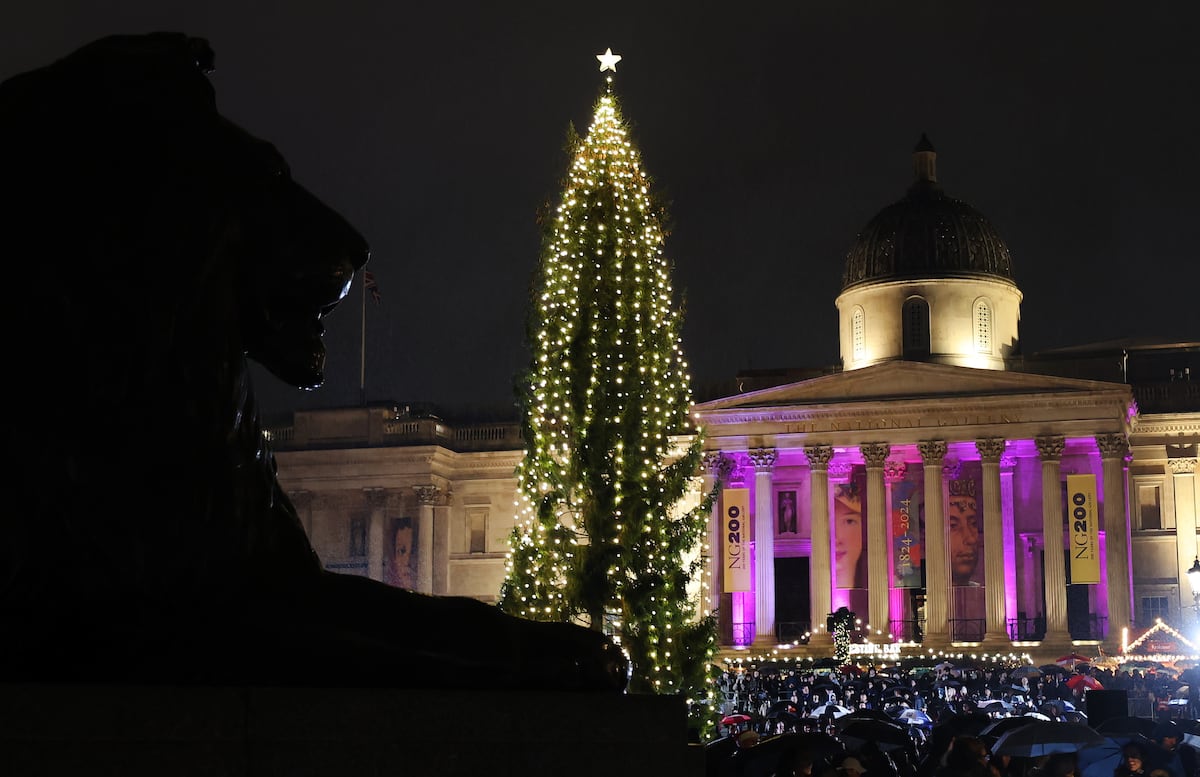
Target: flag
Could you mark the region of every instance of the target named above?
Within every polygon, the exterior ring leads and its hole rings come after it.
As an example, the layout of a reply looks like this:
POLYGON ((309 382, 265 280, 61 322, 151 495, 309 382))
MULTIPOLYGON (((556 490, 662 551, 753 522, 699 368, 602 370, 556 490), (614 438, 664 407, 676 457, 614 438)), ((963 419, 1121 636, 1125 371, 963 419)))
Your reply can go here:
POLYGON ((375 304, 379 304, 381 300, 381 293, 372 271, 366 270, 364 274, 364 278, 365 290, 370 294, 372 299, 375 304))

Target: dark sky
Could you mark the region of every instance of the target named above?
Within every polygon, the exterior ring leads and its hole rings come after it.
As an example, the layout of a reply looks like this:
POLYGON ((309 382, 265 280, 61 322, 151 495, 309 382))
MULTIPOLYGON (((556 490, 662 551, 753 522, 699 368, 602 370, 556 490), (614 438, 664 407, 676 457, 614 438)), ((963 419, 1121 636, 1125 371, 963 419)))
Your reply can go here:
MULTIPOLYGON (((1021 334, 1025 352, 1138 335, 1200 340, 1200 106, 1200 7, 1192 2, 784 2, 775 3, 639 2, 200 2, 41 0, 0 6, 0 78, 42 65, 103 34, 174 30, 209 38, 216 53, 215 87, 222 113, 281 149, 298 180, 350 219, 369 239, 383 304, 366 306, 366 387, 369 400, 432 401, 449 408, 511 406, 513 376, 522 365, 526 292, 539 255, 538 206, 554 197, 567 161, 561 150, 568 122, 585 130, 601 80, 595 55, 610 46, 619 55, 617 89, 647 170, 669 202, 675 225, 667 243, 677 294, 687 297, 684 346, 699 384, 731 379, 740 369, 832 365, 838 360, 836 307, 844 257, 857 232, 879 209, 901 197, 912 178, 910 152, 924 131, 936 146, 941 184, 988 216, 1009 245, 1023 298, 1021 334)), ((256 372, 264 411, 355 404, 359 396, 361 299, 357 280, 352 294, 327 321, 328 379, 320 390, 303 393, 256 372)))

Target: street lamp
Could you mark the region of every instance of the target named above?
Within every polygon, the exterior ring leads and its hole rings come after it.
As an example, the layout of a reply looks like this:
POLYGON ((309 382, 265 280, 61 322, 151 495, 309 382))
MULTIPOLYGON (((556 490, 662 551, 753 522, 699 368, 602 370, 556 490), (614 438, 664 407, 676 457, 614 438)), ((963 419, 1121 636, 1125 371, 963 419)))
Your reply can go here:
POLYGON ((1197 620, 1200 620, 1200 556, 1197 556, 1191 568, 1187 570, 1187 574, 1193 595, 1193 607, 1197 620))

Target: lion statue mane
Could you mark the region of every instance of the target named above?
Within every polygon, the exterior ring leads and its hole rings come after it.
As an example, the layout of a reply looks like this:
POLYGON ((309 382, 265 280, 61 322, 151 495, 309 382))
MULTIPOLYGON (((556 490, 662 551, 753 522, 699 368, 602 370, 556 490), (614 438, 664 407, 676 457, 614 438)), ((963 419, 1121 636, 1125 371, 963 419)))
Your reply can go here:
POLYGON ((174 32, 106 37, 44 67, 0 83, 0 243, 17 277, 10 286, 9 451, 16 459, 0 537, 0 676, 4 681, 420 686, 622 691, 629 664, 609 638, 581 626, 523 620, 469 598, 430 596, 323 569, 276 477, 274 458, 264 440, 248 372, 248 357, 297 389, 318 387, 324 379, 323 317, 344 297, 369 255, 367 242, 348 222, 295 182, 277 149, 221 117, 209 78, 214 56, 206 41, 174 32))

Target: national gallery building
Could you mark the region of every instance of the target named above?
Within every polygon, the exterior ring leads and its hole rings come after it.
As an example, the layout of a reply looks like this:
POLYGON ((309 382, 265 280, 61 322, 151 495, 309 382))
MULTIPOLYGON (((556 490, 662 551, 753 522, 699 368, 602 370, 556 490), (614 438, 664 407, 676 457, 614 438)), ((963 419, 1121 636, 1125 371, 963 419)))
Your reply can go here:
MULTIPOLYGON (((697 594, 697 612, 717 611, 723 655, 776 649, 784 655, 830 655, 829 615, 846 607, 860 622, 858 639, 915 650, 1013 651, 1052 658, 1078 648, 1118 655, 1125 644, 1160 619, 1194 641, 1200 631, 1196 464, 1200 438, 1200 341, 1123 341, 1024 355, 1018 333, 1022 297, 1005 243, 981 213, 943 192, 937 181, 935 151, 924 137, 914 152, 914 182, 902 198, 879 212, 862 230, 846 256, 843 286, 838 299, 841 363, 836 369, 752 371, 736 377, 741 392, 696 403, 707 453, 694 498, 719 478, 724 487, 710 527, 708 588, 697 594)), ((313 544, 327 567, 423 591, 496 600, 503 580, 507 538, 515 520, 516 468, 524 447, 515 418, 492 423, 456 423, 427 408, 390 404, 299 413, 269 430, 282 484, 298 507, 313 544)))

